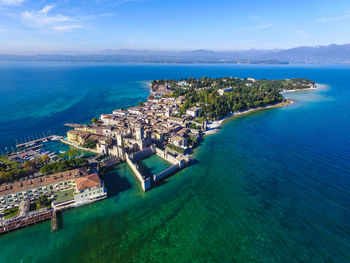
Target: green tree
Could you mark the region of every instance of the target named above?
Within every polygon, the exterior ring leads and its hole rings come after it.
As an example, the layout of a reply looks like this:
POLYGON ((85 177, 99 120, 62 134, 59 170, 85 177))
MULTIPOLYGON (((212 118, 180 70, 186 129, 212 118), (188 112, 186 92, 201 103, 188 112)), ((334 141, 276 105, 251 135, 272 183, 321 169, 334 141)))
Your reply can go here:
POLYGON ((87 139, 83 145, 84 148, 93 149, 95 149, 97 144, 97 141, 89 138, 90 139, 87 139))
POLYGON ((49 205, 50 205, 50 201, 46 195, 43 195, 39 197, 37 203, 38 203, 40 207, 45 207, 49 205))

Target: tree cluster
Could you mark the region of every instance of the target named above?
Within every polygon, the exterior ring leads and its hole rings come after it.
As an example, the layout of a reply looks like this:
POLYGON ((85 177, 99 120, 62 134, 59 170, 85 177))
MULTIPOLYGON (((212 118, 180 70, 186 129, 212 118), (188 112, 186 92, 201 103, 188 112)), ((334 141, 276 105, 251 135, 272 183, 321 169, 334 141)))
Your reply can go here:
POLYGON ((43 174, 52 174, 62 172, 84 166, 88 164, 88 160, 82 158, 79 158, 75 159, 71 159, 54 162, 41 167, 40 172, 43 174))

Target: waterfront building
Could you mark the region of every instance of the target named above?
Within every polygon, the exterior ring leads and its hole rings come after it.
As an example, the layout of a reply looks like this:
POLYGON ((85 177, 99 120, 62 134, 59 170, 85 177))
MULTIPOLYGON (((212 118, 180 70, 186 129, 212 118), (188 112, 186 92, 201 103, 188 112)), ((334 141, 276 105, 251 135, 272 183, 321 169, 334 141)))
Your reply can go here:
POLYGON ((129 113, 128 111, 124 110, 115 110, 111 113, 116 116, 123 117, 129 113))
POLYGON ((102 181, 99 177, 97 173, 93 173, 95 174, 92 174, 80 176, 75 179, 76 185, 76 189, 74 193, 74 197, 75 203, 76 205, 83 204, 106 198, 107 196, 107 192, 102 181))
POLYGON ((39 177, 21 181, 10 184, 0 186, 0 211, 3 210, 14 207, 19 205, 21 201, 26 200, 34 201, 42 195, 51 195, 57 192, 69 189, 75 187, 75 177, 85 175, 87 172, 85 168, 77 169, 59 173, 39 177))
POLYGON ((67 136, 68 140, 74 143, 83 144, 88 137, 89 137, 91 133, 87 131, 75 130, 71 130, 67 132, 67 136))

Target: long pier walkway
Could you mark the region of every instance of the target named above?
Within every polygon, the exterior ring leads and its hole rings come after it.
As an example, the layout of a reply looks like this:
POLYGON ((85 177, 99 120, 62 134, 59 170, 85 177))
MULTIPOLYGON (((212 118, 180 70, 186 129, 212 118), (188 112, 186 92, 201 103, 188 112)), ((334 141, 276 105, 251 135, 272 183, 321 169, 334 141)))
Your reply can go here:
POLYGON ((60 139, 61 137, 62 136, 53 135, 49 135, 51 136, 47 136, 39 139, 34 140, 19 144, 16 145, 17 148, 24 147, 26 147, 32 145, 36 143, 41 142, 45 140, 52 139, 60 139))
POLYGON ((52 213, 51 220, 51 232, 53 232, 57 231, 57 212, 55 208, 52 213))

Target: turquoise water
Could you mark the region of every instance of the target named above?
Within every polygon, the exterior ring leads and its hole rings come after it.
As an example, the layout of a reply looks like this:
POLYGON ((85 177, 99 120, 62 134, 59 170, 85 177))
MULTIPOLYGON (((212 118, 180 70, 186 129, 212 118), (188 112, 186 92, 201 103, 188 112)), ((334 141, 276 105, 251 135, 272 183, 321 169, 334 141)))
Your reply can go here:
MULTIPOLYGON (((228 120, 218 134, 207 137, 195 153, 196 163, 166 180, 163 185, 144 193, 127 165, 122 164, 107 173, 105 180, 109 194, 108 199, 83 207, 65 212, 63 216, 63 228, 55 233, 50 233, 50 222, 44 223, 0 237, 0 262, 248 262, 350 262, 350 109, 349 105, 350 93, 350 66, 310 65, 267 66, 259 65, 127 65, 73 64, 2 64, 0 74, 0 91, 3 98, 10 88, 18 95, 21 89, 32 89, 34 98, 40 91, 40 86, 27 83, 61 83, 56 95, 74 86, 77 90, 73 94, 88 94, 82 97, 77 96, 71 99, 80 101, 58 113, 40 114, 41 108, 37 104, 24 131, 16 116, 26 116, 25 108, 19 108, 16 113, 10 113, 12 119, 1 123, 2 142, 10 141, 11 127, 17 127, 17 132, 33 131, 40 126, 49 128, 51 120, 58 116, 56 124, 67 117, 84 115, 83 119, 89 119, 105 106, 90 98, 99 95, 104 102, 110 101, 110 108, 125 106, 132 102, 146 97, 147 91, 143 81, 162 78, 197 76, 223 76, 230 75, 238 77, 275 78, 305 77, 326 85, 314 91, 291 93, 285 95, 299 101, 286 107, 266 110, 228 120), (104 97, 99 87, 108 87, 110 96, 104 97)), ((12 100, 4 100, 5 104, 12 105, 12 100)), ((27 100, 18 96, 17 101, 27 100)), ((31 96, 31 92, 27 91, 26 96, 31 96)))
POLYGON ((148 177, 153 177, 153 175, 157 175, 159 173, 163 171, 171 166, 171 164, 160 157, 154 154, 149 157, 138 162, 140 166, 141 172, 144 175, 148 177))

